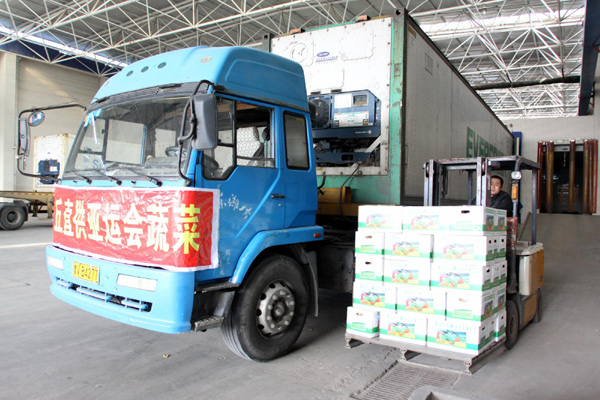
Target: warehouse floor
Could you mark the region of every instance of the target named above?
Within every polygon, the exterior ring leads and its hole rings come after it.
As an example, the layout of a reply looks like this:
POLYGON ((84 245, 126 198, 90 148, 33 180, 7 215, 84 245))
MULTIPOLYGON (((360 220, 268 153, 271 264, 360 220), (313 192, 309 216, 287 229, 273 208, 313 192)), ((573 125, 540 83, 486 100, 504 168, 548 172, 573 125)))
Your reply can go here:
MULTIPOLYGON (((273 362, 260 364, 243 360, 233 355, 223 343, 218 329, 196 334, 165 335, 120 324, 81 311, 54 298, 48 290, 49 281, 44 263, 44 244, 51 242, 51 221, 33 220, 16 232, 0 231, 0 376, 0 399, 115 398, 208 398, 231 399, 238 398, 335 399, 364 398, 368 390, 405 364, 399 363, 400 351, 376 345, 362 345, 350 350, 344 347, 345 311, 351 300, 349 295, 321 291, 320 318, 310 317, 297 345, 289 355, 273 362)), ((600 218, 587 216, 540 215, 538 240, 545 244, 546 263, 543 320, 524 329, 515 348, 495 356, 472 376, 453 373, 452 386, 440 392, 467 398, 496 399, 597 399, 600 394, 600 381, 595 368, 600 358, 600 290, 600 243, 595 236, 600 230, 600 218)), ((448 369, 457 369, 443 360, 419 360, 420 356, 411 361, 433 364, 448 369)), ((397 382, 395 388, 378 397, 391 399, 403 398, 397 382)), ((413 396, 419 397, 425 391, 417 390, 413 396)))

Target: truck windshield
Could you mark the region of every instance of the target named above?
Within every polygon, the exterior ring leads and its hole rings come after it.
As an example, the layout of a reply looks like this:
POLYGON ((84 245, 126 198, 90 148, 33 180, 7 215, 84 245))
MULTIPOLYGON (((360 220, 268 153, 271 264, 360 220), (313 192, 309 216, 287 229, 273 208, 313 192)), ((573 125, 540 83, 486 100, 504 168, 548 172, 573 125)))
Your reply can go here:
MULTIPOLYGON (((141 176, 161 177, 163 179, 178 178, 179 147, 177 141, 182 121, 182 115, 189 97, 156 98, 130 101, 91 110, 85 116, 66 166, 63 177, 79 179, 83 176, 92 179, 106 179, 110 177, 129 178, 135 180, 141 176)), ((183 143, 182 168, 187 164, 189 143, 183 143)))

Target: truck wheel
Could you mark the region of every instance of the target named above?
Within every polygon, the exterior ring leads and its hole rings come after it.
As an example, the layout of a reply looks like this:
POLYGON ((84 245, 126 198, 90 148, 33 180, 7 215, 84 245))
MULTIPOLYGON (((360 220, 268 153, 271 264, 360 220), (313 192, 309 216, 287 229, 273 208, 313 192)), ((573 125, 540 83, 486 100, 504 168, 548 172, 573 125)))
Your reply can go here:
POLYGON ((7 205, 0 210, 0 227, 5 230, 14 230, 18 229, 22 226, 25 221, 26 217, 25 212, 20 206, 12 205, 7 205))
POLYGON ((230 311, 224 321, 222 328, 223 337, 226 344, 232 351, 241 357, 252 360, 264 362, 280 357, 287 353, 295 343, 301 332, 306 320, 309 302, 308 287, 304 274, 299 265, 291 258, 279 255, 275 255, 264 260, 255 268, 236 295, 230 311))
POLYGON ((537 306, 536 313, 532 321, 535 323, 541 322, 542 318, 542 288, 538 289, 537 306))
POLYGON ((510 350, 516 343, 518 339, 519 325, 519 318, 517 306, 513 300, 507 300, 506 305, 506 344, 505 342, 506 348, 510 350))

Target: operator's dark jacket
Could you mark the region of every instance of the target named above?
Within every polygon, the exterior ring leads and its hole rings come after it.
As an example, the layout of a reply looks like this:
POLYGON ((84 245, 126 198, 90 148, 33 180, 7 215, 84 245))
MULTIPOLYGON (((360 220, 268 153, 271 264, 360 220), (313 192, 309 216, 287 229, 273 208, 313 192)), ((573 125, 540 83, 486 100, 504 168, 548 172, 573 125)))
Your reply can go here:
POLYGON ((513 207, 512 200, 509 194, 505 191, 501 191, 496 195, 491 197, 491 202, 490 206, 493 208, 507 210, 507 217, 512 217, 513 212, 513 207))

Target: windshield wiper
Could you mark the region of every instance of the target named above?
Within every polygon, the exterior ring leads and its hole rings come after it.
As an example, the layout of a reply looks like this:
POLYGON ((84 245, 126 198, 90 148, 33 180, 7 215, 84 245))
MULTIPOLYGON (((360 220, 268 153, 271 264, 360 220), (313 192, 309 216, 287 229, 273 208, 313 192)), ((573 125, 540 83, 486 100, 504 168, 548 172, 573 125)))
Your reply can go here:
POLYGON ((71 171, 67 171, 64 173, 69 173, 75 175, 75 176, 80 178, 84 180, 89 184, 92 184, 92 179, 91 179, 88 177, 80 174, 74 171, 77 171, 75 170, 69 170, 71 171))
POLYGON ((156 184, 158 187, 162 186, 162 181, 159 180, 151 176, 143 174, 140 172, 130 167, 117 164, 113 164, 109 166, 112 169, 124 169, 131 172, 140 177, 144 178, 152 183, 156 184))
POLYGON ((121 185, 122 183, 122 181, 117 178, 114 177, 107 174, 103 171, 99 169, 96 168, 92 170, 96 172, 97 172, 108 179, 108 180, 117 184, 117 185, 121 185))

